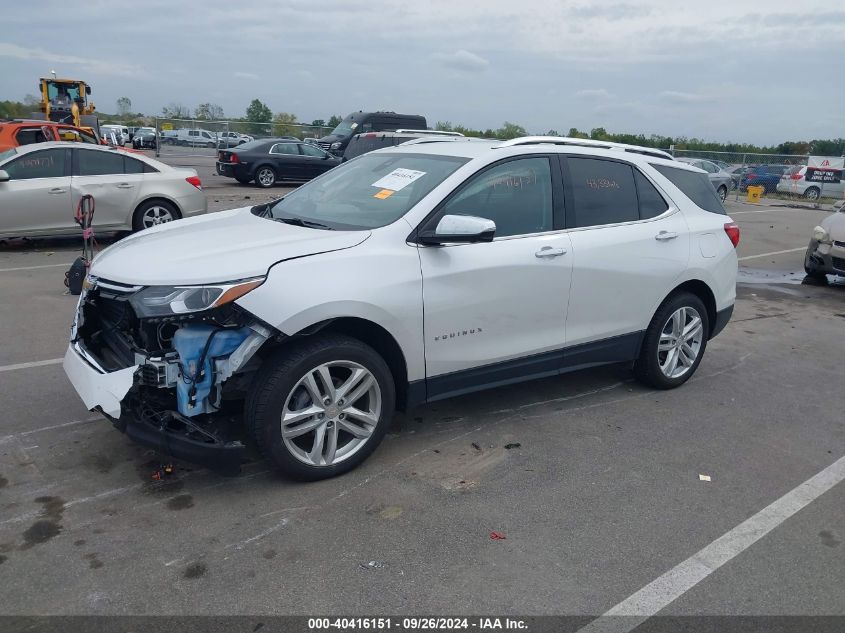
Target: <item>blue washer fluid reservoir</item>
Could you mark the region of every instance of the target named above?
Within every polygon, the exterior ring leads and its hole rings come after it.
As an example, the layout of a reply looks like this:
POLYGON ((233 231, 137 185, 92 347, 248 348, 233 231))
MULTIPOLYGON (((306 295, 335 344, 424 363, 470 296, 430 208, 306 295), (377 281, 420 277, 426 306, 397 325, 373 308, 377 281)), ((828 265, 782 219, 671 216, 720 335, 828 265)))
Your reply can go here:
POLYGON ((182 327, 175 332, 173 339, 173 347, 178 352, 181 363, 181 375, 177 385, 177 402, 179 412, 186 416, 194 416, 206 411, 206 401, 213 385, 213 359, 226 357, 239 347, 252 331, 247 327, 236 329, 223 329, 215 326, 200 324, 191 324, 182 327), (201 369, 198 365, 204 348, 213 334, 201 369), (190 394, 193 376, 197 376, 194 384, 196 388, 192 407, 190 394))

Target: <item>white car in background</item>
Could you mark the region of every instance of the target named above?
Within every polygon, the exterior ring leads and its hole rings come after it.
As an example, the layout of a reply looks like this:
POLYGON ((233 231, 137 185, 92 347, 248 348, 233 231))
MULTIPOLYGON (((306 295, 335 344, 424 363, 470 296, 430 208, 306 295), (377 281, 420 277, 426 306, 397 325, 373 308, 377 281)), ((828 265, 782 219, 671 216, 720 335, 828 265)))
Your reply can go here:
POLYGON ((796 166, 786 171, 781 177, 777 184, 777 192, 801 196, 810 200, 817 200, 822 197, 842 199, 845 191, 845 179, 837 183, 828 183, 810 182, 806 180, 807 166, 796 166))
POLYGON ((235 132, 227 131, 218 134, 218 149, 224 149, 234 147, 253 141, 254 137, 235 132))
POLYGON ((680 386, 696 372, 708 342, 726 326, 734 306, 739 230, 727 215, 705 172, 675 161, 661 150, 558 137, 526 137, 503 142, 424 138, 369 153, 334 168, 276 201, 153 228, 106 249, 94 260, 71 335, 64 368, 87 408, 102 412, 134 440, 222 470, 238 470, 245 447, 230 434, 230 413, 219 413, 226 399, 244 399, 243 422, 273 466, 298 479, 320 479, 349 471, 371 454, 386 435, 394 410, 501 385, 612 363, 628 363, 643 383, 662 390, 680 386))
POLYGON ((78 235, 81 230, 74 220, 74 212, 82 195, 89 194, 95 198, 94 229, 110 231, 136 231, 181 218, 207 213, 207 200, 196 171, 188 168, 175 168, 140 154, 103 146, 62 142, 50 142, 20 146, 0 153, 0 238, 28 236, 78 235))

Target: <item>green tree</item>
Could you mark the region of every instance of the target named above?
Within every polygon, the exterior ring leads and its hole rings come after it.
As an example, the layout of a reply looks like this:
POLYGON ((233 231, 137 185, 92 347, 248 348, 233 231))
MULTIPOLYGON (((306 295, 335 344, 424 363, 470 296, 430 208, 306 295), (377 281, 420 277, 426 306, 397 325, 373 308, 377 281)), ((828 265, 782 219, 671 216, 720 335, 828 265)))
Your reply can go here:
POLYGON ((123 97, 118 98, 116 102, 118 115, 122 118, 126 118, 131 112, 132 104, 131 100, 127 97, 123 96, 123 97))
POLYGON ((248 127, 253 134, 266 134, 268 130, 268 126, 262 124, 271 123, 273 115, 269 107, 258 99, 253 99, 246 110, 246 119, 252 124, 248 127))
POLYGON ((331 128, 333 129, 342 122, 342 117, 341 117, 337 115, 333 115, 328 121, 326 125, 326 126, 331 128))
POLYGON ((568 132, 567 136, 571 138, 588 138, 588 134, 580 132, 577 128, 573 127, 568 132))
POLYGON ((162 108, 162 116, 165 118, 186 119, 191 117, 191 112, 189 108, 179 103, 171 102, 169 105, 162 108))
POLYGON ((593 128, 590 133, 589 138, 595 140, 610 140, 606 131, 602 126, 597 128, 593 128))
POLYGON ((297 121, 296 115, 290 113, 280 112, 273 117, 273 125, 272 132, 274 136, 294 136, 298 137, 300 131, 299 126, 296 125, 297 121))
POLYGON ((316 127, 324 127, 327 125, 326 124, 325 120, 321 119, 316 119, 311 122, 311 126, 316 127))
POLYGON ((435 130, 440 131, 455 131, 454 127, 452 126, 451 122, 447 121, 438 121, 435 125, 435 130))
POLYGON ((528 136, 525 128, 517 124, 511 122, 505 121, 501 128, 497 129, 494 134, 496 138, 506 140, 523 136, 528 136))
POLYGON ((559 132, 558 131, 554 129, 550 129, 547 133, 546 131, 546 136, 552 136, 557 137, 561 136, 559 132))

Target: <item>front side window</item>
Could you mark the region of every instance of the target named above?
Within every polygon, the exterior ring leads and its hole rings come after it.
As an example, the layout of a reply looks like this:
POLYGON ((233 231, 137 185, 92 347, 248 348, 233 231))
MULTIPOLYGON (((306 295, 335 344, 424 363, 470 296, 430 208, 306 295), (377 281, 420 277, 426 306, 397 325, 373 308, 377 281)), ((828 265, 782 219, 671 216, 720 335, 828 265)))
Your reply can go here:
POLYGON ((78 163, 78 176, 92 176, 99 175, 120 174, 124 173, 123 155, 115 151, 93 151, 77 149, 78 163))
POLYGON ((312 145, 308 144, 303 144, 299 146, 303 155, 308 156, 322 158, 327 154, 324 151, 312 145))
POLYGON ((441 208, 436 220, 445 215, 467 215, 493 220, 496 225, 495 237, 531 234, 553 230, 553 207, 551 169, 549 159, 544 157, 511 160, 494 166, 474 176, 441 208))
POLYGON ((682 193, 703 210, 722 215, 727 215, 715 189, 706 174, 698 173, 687 170, 666 165, 652 164, 654 168, 674 184, 682 193))
POLYGON ((635 221, 640 219, 636 187, 632 168, 629 164, 599 159, 569 157, 568 162, 571 181, 571 190, 574 206, 574 220, 573 227, 584 227, 635 221))
POLYGON ((390 224, 406 214, 410 209, 469 159, 458 157, 403 153, 399 154, 371 154, 362 156, 336 167, 292 192, 276 203, 255 209, 271 219, 299 222, 319 228, 354 230, 377 228, 390 224))
POLYGON ((9 175, 11 180, 22 180, 40 178, 56 178, 65 176, 66 150, 62 149, 51 149, 26 154, 7 164, 3 168, 9 175))

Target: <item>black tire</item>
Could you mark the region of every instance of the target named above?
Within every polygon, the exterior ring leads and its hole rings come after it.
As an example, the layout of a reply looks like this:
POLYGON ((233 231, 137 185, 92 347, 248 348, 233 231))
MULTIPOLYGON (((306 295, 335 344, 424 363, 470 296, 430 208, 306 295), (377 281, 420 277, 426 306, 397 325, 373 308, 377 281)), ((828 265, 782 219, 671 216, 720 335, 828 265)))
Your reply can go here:
POLYGON ((278 175, 273 167, 269 165, 261 165, 255 170, 254 179, 256 186, 263 188, 272 188, 276 183, 278 179, 278 175))
POLYGON ((803 197, 810 200, 819 200, 820 196, 820 189, 817 187, 810 187, 804 192, 803 197))
POLYGON ((132 224, 134 233, 148 227, 145 224, 145 215, 154 207, 159 207, 165 209, 171 214, 172 220, 167 221, 179 220, 182 216, 178 209, 172 204, 166 201, 160 200, 148 200, 137 207, 133 215, 133 220, 132 224))
POLYGON ((709 317, 705 306, 701 299, 695 295, 687 292, 679 292, 668 297, 660 306, 656 312, 646 332, 639 357, 636 361, 634 367, 634 375, 639 381, 648 386, 659 389, 670 389, 678 387, 688 380, 696 371, 705 352, 710 330, 709 317), (696 359, 691 366, 683 375, 672 378, 666 376, 660 368, 658 347, 662 332, 669 319, 675 312, 683 307, 694 308, 701 318, 703 329, 700 346, 696 359))
POLYGON ((719 187, 717 191, 721 201, 722 202, 724 203, 727 199, 728 191, 726 186, 723 185, 719 187))
POLYGON ((238 183, 246 185, 246 184, 250 183, 252 179, 248 177, 235 176, 235 178, 238 183))
POLYGON ((395 405, 395 387, 391 373, 383 358, 370 347, 357 339, 340 335, 328 334, 312 336, 300 342, 285 347, 266 359, 255 377, 245 404, 245 421, 261 452, 279 472, 297 480, 314 481, 336 476, 352 470, 369 457, 382 441, 390 423, 395 405), (355 453, 334 465, 316 466, 305 463, 293 455, 282 439, 280 419, 287 399, 302 377, 320 364, 342 360, 355 362, 367 369, 374 377, 381 391, 381 412, 372 434, 355 453))

